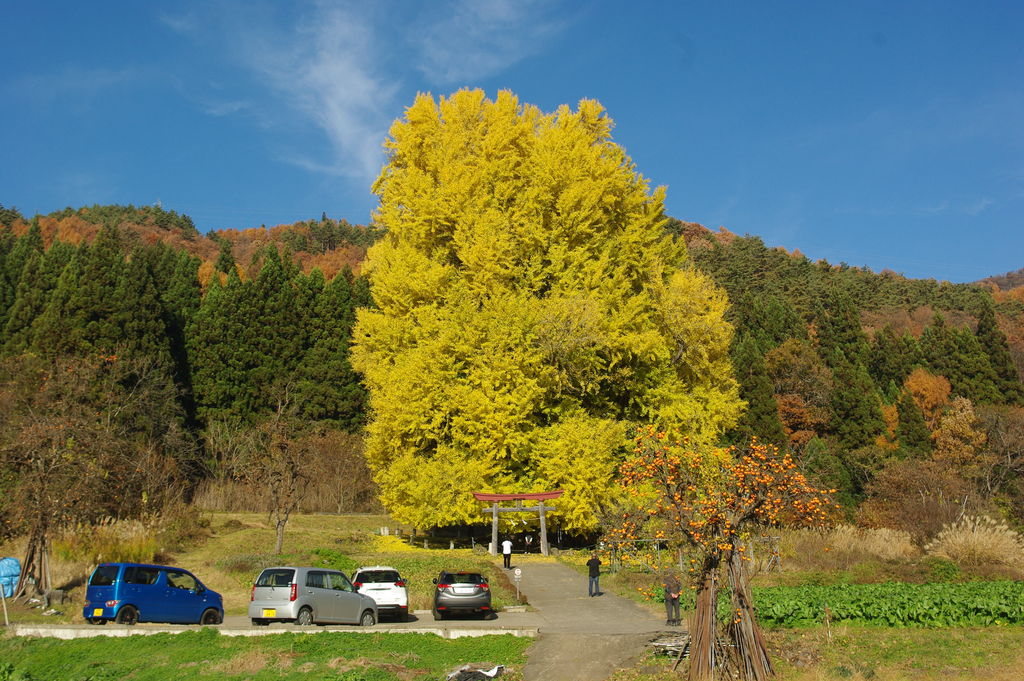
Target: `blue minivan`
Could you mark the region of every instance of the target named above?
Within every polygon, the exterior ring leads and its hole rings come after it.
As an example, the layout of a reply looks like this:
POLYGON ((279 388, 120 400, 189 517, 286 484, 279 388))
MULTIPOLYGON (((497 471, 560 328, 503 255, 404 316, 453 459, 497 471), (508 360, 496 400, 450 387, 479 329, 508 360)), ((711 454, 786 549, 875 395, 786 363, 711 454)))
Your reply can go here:
POLYGON ((139 622, 194 623, 209 625, 222 623, 224 614, 222 598, 220 594, 205 587, 196 577, 186 570, 174 567, 133 563, 103 563, 95 569, 88 581, 83 617, 91 624, 104 624, 110 620, 131 626, 139 622))

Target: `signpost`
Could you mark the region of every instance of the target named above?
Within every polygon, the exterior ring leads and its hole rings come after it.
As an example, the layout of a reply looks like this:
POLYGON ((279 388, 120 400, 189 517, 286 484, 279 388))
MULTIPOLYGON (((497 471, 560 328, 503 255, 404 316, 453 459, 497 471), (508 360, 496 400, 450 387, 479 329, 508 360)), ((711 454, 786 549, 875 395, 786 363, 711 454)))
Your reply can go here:
POLYGON ((513 572, 513 578, 516 588, 516 593, 517 603, 521 601, 519 588, 522 572, 521 568, 516 567, 513 572))

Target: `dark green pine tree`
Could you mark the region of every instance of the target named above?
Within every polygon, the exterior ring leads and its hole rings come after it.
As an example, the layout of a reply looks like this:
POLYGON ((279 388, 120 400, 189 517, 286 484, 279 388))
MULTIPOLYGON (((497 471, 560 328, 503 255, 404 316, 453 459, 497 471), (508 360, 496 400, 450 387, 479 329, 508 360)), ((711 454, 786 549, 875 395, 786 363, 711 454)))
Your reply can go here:
POLYGON ((52 358, 60 355, 80 353, 84 350, 81 334, 83 330, 73 312, 74 301, 78 293, 83 261, 90 247, 82 246, 74 251, 68 263, 61 272, 56 285, 41 314, 34 320, 28 333, 30 350, 43 357, 52 358))
POLYGON ((9 313, 7 325, 2 335, 4 339, 0 355, 17 355, 25 352, 33 346, 32 328, 37 318, 43 314, 58 283, 62 272, 76 252, 75 246, 55 241, 41 257, 34 253, 26 264, 18 290, 15 302, 9 313))
POLYGON ((987 300, 980 310, 976 334, 976 339, 988 358, 997 378, 997 386, 1002 396, 1002 401, 1009 404, 1024 405, 1024 386, 1010 353, 1006 337, 998 324, 994 307, 987 300))
POLYGON ((166 267, 162 268, 165 278, 160 286, 166 318, 167 333, 174 367, 174 376, 181 395, 181 402, 189 424, 193 426, 197 424, 196 406, 192 387, 186 340, 186 330, 199 308, 202 298, 202 291, 197 272, 202 261, 183 251, 174 252, 173 268, 168 276, 166 267))
POLYGON ((743 335, 736 341, 732 352, 735 375, 740 385, 740 397, 747 402, 747 407, 729 438, 734 443, 748 442, 755 435, 759 440, 785 447, 789 442, 779 418, 771 379, 768 375, 764 360, 764 356, 758 347, 758 342, 748 335, 743 335))
POLYGON ((32 254, 42 255, 44 251, 44 244, 37 219, 33 218, 28 232, 14 241, 4 259, 2 271, 0 271, 0 332, 4 329, 6 325, 9 311, 16 299, 19 282, 26 264, 32 254))
POLYGON ((125 264, 120 236, 115 227, 105 226, 99 233, 92 245, 82 254, 79 287, 72 299, 70 313, 79 332, 79 337, 86 347, 102 351, 112 351, 121 340, 120 330, 115 318, 118 308, 116 292, 125 264))
POLYGON ((851 363, 839 352, 835 358, 834 381, 835 387, 832 394, 831 405, 832 410, 831 429, 844 449, 850 450, 874 444, 877 437, 884 432, 885 426, 881 411, 881 402, 876 388, 864 366, 851 363))
POLYGON ((970 330, 950 328, 941 314, 936 314, 931 325, 925 329, 921 339, 922 354, 930 372, 947 377, 950 382, 953 394, 966 397, 977 404, 990 404, 1001 402, 998 377, 981 345, 970 330))
POLYGON ((0 331, 0 355, 7 356, 18 355, 26 349, 28 343, 27 332, 33 322, 45 306, 45 302, 48 292, 42 280, 44 255, 33 251, 24 265, 13 303, 7 313, 5 326, 0 331))
POLYGON ((241 282, 236 271, 232 271, 223 286, 215 276, 187 328, 186 341, 192 386, 198 417, 205 421, 217 420, 254 421, 259 401, 250 382, 249 374, 258 360, 255 343, 256 310, 252 304, 250 286, 241 282))
POLYGON ((870 348, 865 334, 861 325, 859 311, 849 295, 837 288, 831 288, 824 304, 819 304, 816 309, 817 337, 821 356, 835 369, 836 365, 831 363, 841 356, 854 365, 866 366, 870 360, 870 348))
POLYGON ((173 364, 165 320, 167 316, 148 262, 141 252, 136 251, 123 268, 115 293, 116 308, 113 317, 119 331, 116 346, 108 349, 120 349, 130 356, 146 358, 155 362, 168 377, 173 377, 173 364))
POLYGON ((954 394, 959 390, 976 404, 999 404, 1003 402, 999 378, 990 362, 989 357, 969 328, 957 328, 951 333, 957 369, 955 379, 949 376, 954 394))
POLYGON ((302 416, 310 420, 325 422, 349 432, 357 432, 366 422, 367 394, 358 374, 352 369, 349 360, 349 351, 354 321, 353 287, 349 280, 350 272, 338 273, 323 289, 317 300, 310 330, 311 346, 298 370, 297 392, 302 416))
POLYGON ((253 350, 255 355, 250 374, 250 383, 265 402, 262 410, 272 410, 275 395, 288 385, 294 388, 295 372, 307 348, 306 317, 311 312, 308 306, 302 309, 298 281, 301 277, 287 252, 283 258, 272 245, 263 253, 263 265, 253 285, 251 299, 256 312, 253 320, 256 325, 253 350))
POLYGON ((229 273, 236 268, 236 262, 233 255, 231 242, 224 238, 219 238, 220 245, 218 257, 215 263, 215 270, 224 273, 229 273))
POLYGON ((908 334, 897 336, 892 327, 888 325, 875 334, 871 346, 868 369, 871 376, 877 386, 886 386, 891 382, 901 386, 908 375, 922 363, 919 344, 916 339, 908 334))
POLYGON ((911 456, 918 456, 929 453, 932 449, 931 434, 927 426, 923 415, 909 391, 903 391, 897 404, 899 423, 897 429, 897 437, 902 451, 911 456))

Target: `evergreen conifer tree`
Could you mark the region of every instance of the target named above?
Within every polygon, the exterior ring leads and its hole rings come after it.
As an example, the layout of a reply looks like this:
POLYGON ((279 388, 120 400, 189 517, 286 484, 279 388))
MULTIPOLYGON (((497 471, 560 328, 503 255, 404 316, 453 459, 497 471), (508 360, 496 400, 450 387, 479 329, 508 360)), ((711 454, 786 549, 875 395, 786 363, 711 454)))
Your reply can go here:
POLYGON ((740 396, 748 405, 728 439, 735 443, 748 442, 754 435, 762 441, 772 443, 784 448, 789 442, 778 416, 778 408, 774 397, 772 381, 768 374, 763 356, 759 350, 757 342, 749 336, 743 334, 737 341, 732 353, 735 375, 740 384, 740 396))
POLYGON ((323 289, 318 297, 310 326, 310 347, 298 370, 298 401, 301 415, 311 420, 326 422, 349 432, 355 432, 365 423, 367 395, 359 377, 352 368, 349 359, 349 349, 355 317, 349 273, 344 271, 334 277, 323 289))
POLYGON ((859 312, 851 297, 837 287, 832 287, 824 304, 818 304, 816 314, 818 341, 822 356, 834 369, 840 355, 852 364, 865 366, 869 363, 870 351, 866 336, 861 325, 859 312))
POLYGON ((998 325, 994 307, 987 300, 980 310, 976 335, 977 341, 988 357, 990 364, 997 376, 997 385, 1004 403, 1024 405, 1024 386, 1009 351, 1006 336, 998 325))
POLYGON ((833 432, 841 445, 848 450, 873 445, 879 435, 884 432, 885 426, 880 407, 880 400, 876 388, 863 365, 854 365, 839 352, 836 357, 835 379, 831 402, 833 417, 831 423, 833 432))
POLYGON ((77 336, 86 348, 107 351, 113 350, 122 339, 121 331, 115 318, 119 305, 116 294, 125 264, 120 235, 115 228, 108 225, 101 229, 95 241, 85 250, 81 252, 81 272, 77 289, 71 299, 69 313, 78 332, 77 336))
POLYGON ((897 404, 899 421, 897 436, 901 449, 910 454, 917 455, 929 452, 931 448, 931 434, 926 424, 923 414, 909 391, 903 391, 897 404))

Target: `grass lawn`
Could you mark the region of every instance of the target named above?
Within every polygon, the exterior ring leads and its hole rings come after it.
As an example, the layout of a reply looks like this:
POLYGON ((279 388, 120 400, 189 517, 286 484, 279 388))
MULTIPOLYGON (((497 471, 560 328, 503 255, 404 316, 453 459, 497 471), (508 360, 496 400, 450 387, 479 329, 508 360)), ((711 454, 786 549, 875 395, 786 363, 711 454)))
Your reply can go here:
MULTIPOLYGON (((822 626, 811 628, 766 630, 771 657, 781 681, 1018 681, 1024 677, 1024 626, 1002 626, 967 628, 899 628, 839 626, 828 629, 822 626)), ((647 654, 635 667, 617 673, 610 681, 658 681, 681 678, 670 671, 675 659, 647 654)), ((685 660, 679 670, 685 672, 685 660)))
POLYGON ((410 681, 421 678, 440 679, 453 668, 468 663, 510 665, 510 681, 520 680, 525 651, 533 640, 509 635, 447 640, 427 634, 355 634, 328 632, 313 634, 285 634, 254 637, 227 637, 210 629, 174 635, 162 634, 124 638, 92 638, 75 640, 0 638, 0 680, 93 681, 130 678, 137 681, 177 679, 339 679, 351 681, 410 681))

